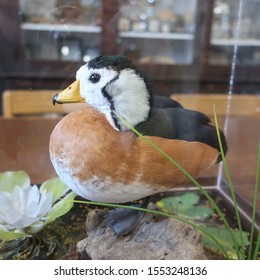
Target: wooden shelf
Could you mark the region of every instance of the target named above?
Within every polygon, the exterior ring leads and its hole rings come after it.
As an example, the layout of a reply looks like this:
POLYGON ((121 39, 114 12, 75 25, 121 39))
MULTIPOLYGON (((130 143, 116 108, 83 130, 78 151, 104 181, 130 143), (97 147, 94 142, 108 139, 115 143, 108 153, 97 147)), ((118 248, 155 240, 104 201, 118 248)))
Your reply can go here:
POLYGON ((238 39, 240 40, 232 39, 211 39, 211 45, 218 46, 232 46, 236 45, 241 46, 246 46, 251 47, 249 46, 258 47, 260 46, 260 40, 254 39, 238 39))
POLYGON ((129 38, 148 39, 159 39, 178 40, 192 40, 194 39, 194 35, 190 33, 171 33, 153 32, 142 32, 132 31, 128 31, 126 32, 121 32, 119 33, 119 37, 124 38, 129 38))
POLYGON ((87 33, 101 33, 102 29, 101 27, 97 26, 82 25, 70 24, 51 24, 31 23, 23 23, 21 24, 21 28, 22 30, 31 31, 51 31, 68 32, 87 33))

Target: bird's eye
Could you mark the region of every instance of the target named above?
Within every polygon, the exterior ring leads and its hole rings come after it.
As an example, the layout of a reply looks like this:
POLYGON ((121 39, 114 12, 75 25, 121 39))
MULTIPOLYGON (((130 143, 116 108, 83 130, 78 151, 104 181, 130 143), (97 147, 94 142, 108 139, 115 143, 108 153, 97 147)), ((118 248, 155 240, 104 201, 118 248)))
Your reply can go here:
POLYGON ((101 78, 100 74, 96 73, 95 73, 91 74, 91 76, 89 77, 89 81, 93 82, 91 83, 95 83, 99 82, 100 78, 101 78))

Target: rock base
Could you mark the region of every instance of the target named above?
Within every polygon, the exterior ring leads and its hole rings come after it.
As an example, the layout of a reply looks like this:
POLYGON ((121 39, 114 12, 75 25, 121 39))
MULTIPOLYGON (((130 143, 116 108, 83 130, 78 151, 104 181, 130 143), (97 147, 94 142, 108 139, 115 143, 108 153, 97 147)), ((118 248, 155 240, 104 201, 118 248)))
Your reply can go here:
POLYGON ((86 223, 87 237, 77 243, 77 249, 81 259, 106 260, 182 260, 192 260, 207 259, 203 248, 202 239, 202 234, 192 227, 174 219, 157 217, 147 213, 143 216, 138 225, 131 233, 126 236, 120 237, 116 237, 113 231, 105 225, 105 220, 107 212, 99 209, 90 211, 88 215, 86 223))

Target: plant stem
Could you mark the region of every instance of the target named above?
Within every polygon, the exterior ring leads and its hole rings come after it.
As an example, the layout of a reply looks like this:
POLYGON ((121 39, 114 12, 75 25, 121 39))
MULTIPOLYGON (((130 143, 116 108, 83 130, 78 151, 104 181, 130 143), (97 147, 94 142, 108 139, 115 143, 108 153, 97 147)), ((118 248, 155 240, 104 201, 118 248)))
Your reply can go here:
MULTIPOLYGON (((230 174, 227 164, 225 156, 223 149, 222 143, 220 135, 218 122, 216 113, 215 106, 213 106, 214 114, 214 118, 216 126, 216 130, 219 144, 220 148, 220 152, 222 157, 223 163, 223 165, 228 182, 229 187, 234 205, 236 215, 239 231, 241 244, 242 250, 242 259, 245 259, 245 254, 244 245, 243 234, 239 212, 235 194, 233 185, 230 174)), ((239 249, 237 244, 235 241, 234 245, 236 246, 236 250, 238 258, 239 260, 240 256, 239 249)))
POLYGON ((260 244, 260 232, 258 232, 257 241, 256 240, 256 245, 253 257, 252 259, 255 260, 257 259, 257 256, 259 252, 260 244))
POLYGON ((216 211, 222 220, 230 235, 234 245, 235 245, 237 255, 238 259, 240 259, 239 248, 238 250, 238 245, 232 232, 231 228, 228 223, 223 213, 215 202, 208 193, 191 175, 174 160, 156 145, 147 138, 140 133, 128 123, 120 116, 114 111, 113 111, 122 122, 130 129, 136 134, 150 145, 179 169, 189 178, 192 183, 196 185, 208 200, 212 206, 216 211))
MULTIPOLYGON (((259 140, 258 147, 258 153, 257 160, 256 175, 255 184, 254 197, 252 215, 251 229, 250 236, 250 243, 248 255, 248 259, 251 259, 251 255, 253 246, 253 244, 254 228, 255 218, 257 206, 257 199, 259 186, 259 182, 260 164, 260 142, 259 140)), ((256 253, 256 250, 258 253, 259 247, 259 242, 258 244, 258 249, 256 245, 254 257, 256 253)), ((259 239, 259 234, 258 237, 259 239)))
POLYGON ((214 241, 219 247, 223 252, 224 255, 226 259, 229 259, 228 253, 225 249, 215 237, 206 231, 198 225, 191 222, 190 221, 180 217, 167 213, 154 210, 146 208, 143 208, 132 206, 117 204, 104 203, 98 202, 88 201, 74 200, 75 203, 81 203, 91 205, 101 206, 103 207, 122 208, 134 210, 141 211, 153 214, 175 219, 191 226, 202 232, 202 233, 206 235, 214 241))

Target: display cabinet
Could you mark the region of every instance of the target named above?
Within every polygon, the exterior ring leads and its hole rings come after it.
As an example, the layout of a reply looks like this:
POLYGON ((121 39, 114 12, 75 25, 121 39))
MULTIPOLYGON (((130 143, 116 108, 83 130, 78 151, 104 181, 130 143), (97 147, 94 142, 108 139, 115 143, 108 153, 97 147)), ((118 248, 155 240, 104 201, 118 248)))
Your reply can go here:
MULTIPOLYGON (((173 1, 165 0, 159 2, 154 0, 130 1, 117 1, 117 11, 114 16, 108 24, 112 27, 115 24, 117 53, 128 56, 140 63, 155 64, 192 64, 194 59, 194 49, 195 27, 197 0, 189 0, 184 2, 180 0, 173 1)), ((61 0, 44 1, 40 0, 35 1, 31 0, 19 0, 19 12, 22 18, 20 28, 23 52, 25 60, 79 61, 81 60, 86 61, 93 57, 101 54, 101 37, 106 36, 102 29, 102 1, 76 0, 67 1, 61 0)))
POLYGON ((259 93, 259 77, 258 73, 260 69, 260 55, 259 51, 260 41, 259 33, 260 29, 260 21, 258 16, 260 9, 260 2, 251 0, 242 1, 220 0, 213 0, 210 9, 211 16, 209 19, 208 31, 206 33, 207 38, 206 43, 206 49, 205 60, 203 68, 203 81, 214 81, 215 85, 222 83, 226 81, 227 88, 226 93, 230 90, 231 85, 230 82, 233 78, 236 80, 233 91, 237 93, 259 93), (232 67, 234 68, 233 74, 232 67))
POLYGON ((119 9, 118 32, 118 37, 117 42, 119 46, 117 51, 121 54, 129 56, 138 62, 143 64, 147 63, 160 64, 168 64, 172 65, 177 64, 183 65, 188 64, 192 64, 194 60, 194 50, 195 24, 197 9, 197 0, 192 0, 184 1, 178 0, 173 2, 168 0, 160 1, 146 1, 120 1, 119 9))
POLYGON ((101 25, 101 1, 88 1, 72 0, 68 1, 58 0, 47 1, 19 0, 19 12, 21 13, 22 21, 20 25, 22 45, 25 60, 40 60, 63 61, 86 61, 96 56, 100 55, 101 37, 102 30, 101 25))
POLYGON ((129 0, 52 0, 48 1, 38 0, 2 0, 0 4, 0 35, 1 39, 0 52, 1 65, 0 66, 1 90, 15 88, 58 88, 72 80, 78 67, 93 57, 101 54, 105 55, 118 54, 129 56, 143 71, 152 81, 158 93, 165 95, 169 95, 175 92, 191 93, 195 92, 216 93, 224 93, 228 91, 234 46, 238 44, 236 75, 236 87, 234 92, 255 93, 259 87, 260 79, 256 71, 260 69, 259 38, 260 21, 257 16, 260 6, 260 2, 251 0, 244 1, 243 13, 240 19, 239 39, 235 40, 235 35, 239 11, 239 1, 221 0, 161 0, 143 0, 139 1, 129 0))
POLYGON ((232 64, 233 53, 235 44, 239 49, 239 51, 236 62, 241 65, 260 65, 260 18, 259 20, 260 1, 247 0, 240 8, 239 1, 221 0, 214 1, 214 3, 210 43, 211 46, 210 51, 209 63, 217 65, 221 64, 224 65, 232 64), (238 15, 241 15, 240 19, 238 15))

